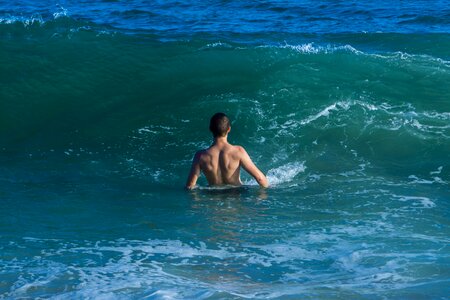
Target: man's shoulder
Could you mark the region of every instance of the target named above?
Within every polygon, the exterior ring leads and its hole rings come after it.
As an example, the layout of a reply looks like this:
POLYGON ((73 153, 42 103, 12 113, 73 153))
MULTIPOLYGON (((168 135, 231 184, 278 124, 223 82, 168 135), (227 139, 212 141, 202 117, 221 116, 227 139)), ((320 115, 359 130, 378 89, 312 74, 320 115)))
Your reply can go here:
POLYGON ((239 145, 232 145, 233 152, 237 153, 238 155, 242 155, 246 153, 246 152, 245 148, 239 145))
POLYGON ((244 147, 239 145, 232 145, 235 150, 241 151, 245 151, 244 147))
POLYGON ((206 149, 201 149, 203 150, 199 150, 195 153, 194 158, 195 160, 199 160, 206 152, 206 149))

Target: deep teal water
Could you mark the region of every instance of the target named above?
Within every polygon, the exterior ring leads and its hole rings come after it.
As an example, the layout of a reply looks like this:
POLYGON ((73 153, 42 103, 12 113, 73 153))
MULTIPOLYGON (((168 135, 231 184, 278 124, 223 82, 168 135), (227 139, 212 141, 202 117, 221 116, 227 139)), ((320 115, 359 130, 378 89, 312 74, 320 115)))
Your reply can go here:
POLYGON ((450 45, 448 1, 383 1, 372 4, 353 1, 310 1, 218 2, 74 1, 0 2, 0 299, 120 299, 447 299, 449 294, 450 262, 449 236, 450 204, 450 45), (225 111, 233 120, 229 141, 244 146, 257 164, 268 176, 273 187, 262 191, 243 173, 244 187, 232 189, 211 189, 202 177, 198 189, 187 193, 183 187, 194 151, 209 145, 208 120, 216 111, 225 111))

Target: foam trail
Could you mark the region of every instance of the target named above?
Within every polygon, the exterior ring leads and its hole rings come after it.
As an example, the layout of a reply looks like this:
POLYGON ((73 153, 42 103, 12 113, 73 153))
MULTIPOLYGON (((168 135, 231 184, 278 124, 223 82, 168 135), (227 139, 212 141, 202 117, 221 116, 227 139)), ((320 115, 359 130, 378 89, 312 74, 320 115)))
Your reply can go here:
POLYGON ((362 54, 364 53, 356 49, 350 45, 333 45, 329 44, 325 46, 315 46, 314 43, 308 43, 306 44, 294 45, 286 44, 282 46, 280 46, 280 48, 284 48, 291 49, 298 52, 302 53, 311 54, 317 54, 319 53, 330 54, 341 51, 344 52, 348 51, 349 52, 357 54, 362 54))
POLYGON ((409 201, 413 201, 413 205, 420 205, 424 208, 432 208, 436 206, 436 204, 430 199, 426 197, 410 196, 406 196, 394 195, 394 197, 403 202, 409 201))
POLYGON ((300 122, 301 125, 305 125, 310 123, 324 116, 329 116, 330 112, 337 109, 336 106, 337 105, 336 103, 327 107, 315 115, 309 117, 305 119, 300 122))
POLYGON ((304 172, 306 168, 304 165, 304 162, 292 162, 294 163, 289 163, 276 168, 268 170, 267 177, 271 185, 278 185, 284 183, 290 182, 300 173, 304 172))

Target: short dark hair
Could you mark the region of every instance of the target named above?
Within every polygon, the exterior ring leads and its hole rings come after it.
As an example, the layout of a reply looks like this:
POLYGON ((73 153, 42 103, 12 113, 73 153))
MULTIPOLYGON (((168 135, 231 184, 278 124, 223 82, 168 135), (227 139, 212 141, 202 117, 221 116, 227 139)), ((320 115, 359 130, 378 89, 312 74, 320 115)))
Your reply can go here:
POLYGON ((212 133, 214 137, 222 137, 226 135, 230 127, 230 121, 226 114, 220 112, 215 114, 211 117, 210 122, 209 128, 212 133))

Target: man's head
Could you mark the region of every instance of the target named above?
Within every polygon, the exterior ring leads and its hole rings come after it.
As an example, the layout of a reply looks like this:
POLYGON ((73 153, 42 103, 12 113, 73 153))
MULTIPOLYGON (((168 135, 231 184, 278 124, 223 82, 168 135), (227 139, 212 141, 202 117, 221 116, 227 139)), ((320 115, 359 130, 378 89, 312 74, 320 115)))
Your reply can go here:
POLYGON ((228 117, 223 113, 218 113, 214 114, 210 120, 210 124, 209 128, 215 138, 219 137, 223 137, 226 136, 230 129, 230 121, 228 117))

